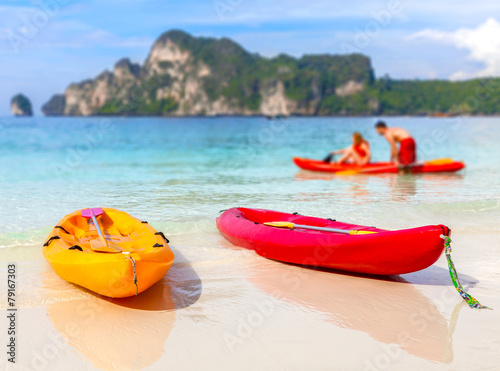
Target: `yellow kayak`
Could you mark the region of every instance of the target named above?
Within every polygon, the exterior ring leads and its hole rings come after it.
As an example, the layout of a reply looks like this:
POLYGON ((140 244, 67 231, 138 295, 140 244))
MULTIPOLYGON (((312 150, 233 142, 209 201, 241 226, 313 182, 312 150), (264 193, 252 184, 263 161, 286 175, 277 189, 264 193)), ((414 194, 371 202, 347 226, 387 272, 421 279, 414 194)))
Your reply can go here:
POLYGON ((76 284, 102 295, 115 298, 127 297, 136 295, 146 290, 161 279, 171 267, 175 256, 168 245, 168 241, 161 232, 158 232, 146 222, 142 222, 126 213, 115 209, 103 208, 100 215, 95 218, 82 217, 85 211, 98 209, 86 209, 76 211, 64 217, 50 233, 46 242, 43 247, 43 255, 59 277, 69 282, 76 284), (94 220, 98 224, 97 229, 94 220))

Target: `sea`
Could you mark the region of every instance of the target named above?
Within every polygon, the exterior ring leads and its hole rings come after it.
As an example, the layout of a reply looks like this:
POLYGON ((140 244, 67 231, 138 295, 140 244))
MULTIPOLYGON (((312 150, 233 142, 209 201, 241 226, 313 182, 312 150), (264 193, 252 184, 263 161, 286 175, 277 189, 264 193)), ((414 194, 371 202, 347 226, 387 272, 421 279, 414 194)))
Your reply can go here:
POLYGON ((416 138, 419 160, 450 158, 466 162, 466 170, 451 174, 344 176, 304 171, 294 165, 292 157, 324 158, 330 151, 348 146, 353 131, 360 131, 371 144, 374 161, 388 161, 389 145, 373 129, 376 118, 317 118, 295 117, 279 120, 240 117, 190 118, 53 117, 14 118, 3 117, 0 123, 0 249, 43 241, 44 234, 65 215, 77 209, 89 207, 111 207, 123 210, 139 218, 165 224, 168 229, 188 231, 193 225, 202 225, 213 231, 216 218, 221 210, 239 206, 270 209, 338 219, 361 224, 367 223, 390 229, 409 227, 424 223, 450 223, 450 227, 497 230, 500 213, 500 177, 498 160, 500 156, 500 118, 418 118, 396 117, 384 118, 389 125, 405 127, 416 138))

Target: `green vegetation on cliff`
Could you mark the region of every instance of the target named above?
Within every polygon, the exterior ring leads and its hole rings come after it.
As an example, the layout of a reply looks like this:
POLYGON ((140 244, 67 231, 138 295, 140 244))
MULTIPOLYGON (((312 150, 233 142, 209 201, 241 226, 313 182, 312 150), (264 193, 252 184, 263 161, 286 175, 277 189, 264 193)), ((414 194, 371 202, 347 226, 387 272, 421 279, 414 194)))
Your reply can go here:
POLYGON ((56 94, 52 96, 52 97, 48 102, 43 105, 41 109, 44 114, 44 115, 51 116, 59 116, 64 115, 65 107, 65 96, 61 94, 56 94))
POLYGON ((99 110, 99 114, 106 115, 126 114, 133 115, 156 116, 160 116, 167 115, 178 108, 178 103, 173 98, 169 97, 163 99, 151 101, 150 104, 142 100, 135 104, 129 104, 125 105, 121 102, 117 100, 112 100, 105 103, 99 110))
POLYGON ((420 115, 437 112, 453 114, 500 114, 500 78, 487 78, 456 82, 441 80, 422 81, 418 80, 392 80, 388 77, 377 80, 373 87, 380 104, 380 112, 386 114, 420 115))

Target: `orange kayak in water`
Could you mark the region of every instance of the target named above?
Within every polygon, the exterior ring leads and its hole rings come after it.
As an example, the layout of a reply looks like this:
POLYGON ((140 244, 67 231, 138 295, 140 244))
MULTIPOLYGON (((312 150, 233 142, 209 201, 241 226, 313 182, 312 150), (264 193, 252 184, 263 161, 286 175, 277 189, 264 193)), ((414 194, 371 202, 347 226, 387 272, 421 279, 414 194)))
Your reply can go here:
MULTIPOLYGON (((358 174, 373 174, 394 173, 398 173, 400 169, 395 163, 383 162, 370 163, 365 165, 342 164, 334 163, 325 163, 325 161, 295 157, 292 159, 296 165, 302 169, 306 170, 323 172, 338 173, 342 173, 345 175, 358 174)), ((409 171, 414 174, 423 173, 457 172, 465 167, 465 163, 449 159, 439 159, 423 162, 418 162, 409 165, 409 171)))
POLYGON ((91 219, 82 216, 82 210, 76 211, 64 217, 51 231, 43 247, 43 255, 58 276, 67 281, 78 285, 102 295, 115 298, 127 297, 136 295, 146 290, 161 279, 169 271, 174 259, 174 255, 168 245, 168 241, 161 232, 158 232, 146 222, 137 219, 122 211, 108 208, 102 208, 103 213, 96 219, 109 248, 103 249, 99 247, 101 241, 98 232, 91 219))

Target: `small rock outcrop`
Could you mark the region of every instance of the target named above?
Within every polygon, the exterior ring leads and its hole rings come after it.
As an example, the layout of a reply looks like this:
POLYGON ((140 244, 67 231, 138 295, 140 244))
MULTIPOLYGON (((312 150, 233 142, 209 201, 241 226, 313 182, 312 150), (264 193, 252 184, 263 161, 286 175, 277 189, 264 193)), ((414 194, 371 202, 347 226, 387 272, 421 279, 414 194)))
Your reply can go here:
POLYGON ((32 105, 30 101, 25 95, 21 94, 16 94, 11 100, 11 110, 13 115, 16 116, 32 116, 33 114, 32 105))

